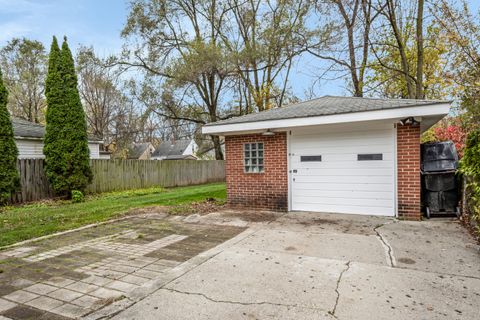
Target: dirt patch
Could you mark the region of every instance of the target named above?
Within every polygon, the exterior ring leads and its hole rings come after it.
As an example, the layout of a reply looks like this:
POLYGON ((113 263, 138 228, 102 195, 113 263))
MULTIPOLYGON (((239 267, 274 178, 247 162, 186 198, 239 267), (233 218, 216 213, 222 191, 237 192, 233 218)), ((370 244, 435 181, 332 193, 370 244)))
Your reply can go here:
POLYGON ((236 217, 249 222, 266 222, 275 220, 277 218, 278 214, 279 213, 275 214, 275 212, 267 211, 260 211, 240 210, 238 210, 233 211, 228 211, 222 214, 223 216, 230 217, 236 217))
POLYGON ((305 226, 310 226, 326 224, 332 225, 336 225, 340 224, 336 221, 334 220, 325 219, 321 218, 316 218, 306 221, 299 221, 298 223, 305 226))
POLYGON ((167 207, 165 212, 171 215, 187 216, 193 214, 205 215, 214 212, 222 210, 225 208, 225 202, 213 198, 209 198, 204 201, 194 202, 189 204, 179 205, 171 207, 167 207))

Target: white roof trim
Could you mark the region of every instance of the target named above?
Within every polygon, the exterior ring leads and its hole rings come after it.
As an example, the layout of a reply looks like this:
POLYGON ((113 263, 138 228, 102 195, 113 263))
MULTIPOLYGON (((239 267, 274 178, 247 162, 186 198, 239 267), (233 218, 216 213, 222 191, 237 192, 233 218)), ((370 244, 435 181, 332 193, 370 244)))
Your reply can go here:
POLYGON ((268 129, 285 129, 295 127, 352 122, 371 121, 376 120, 399 119, 410 117, 445 116, 450 112, 450 103, 423 106, 406 107, 391 109, 358 112, 310 117, 260 121, 206 126, 202 127, 202 134, 223 135, 260 131, 268 129))

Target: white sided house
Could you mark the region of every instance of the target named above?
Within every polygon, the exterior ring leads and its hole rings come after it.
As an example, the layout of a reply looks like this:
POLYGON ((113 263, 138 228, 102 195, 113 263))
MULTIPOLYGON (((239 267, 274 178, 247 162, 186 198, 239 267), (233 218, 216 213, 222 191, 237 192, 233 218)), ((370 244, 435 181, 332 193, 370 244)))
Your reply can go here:
POLYGON ((197 160, 196 153, 198 151, 198 147, 194 140, 195 139, 180 139, 182 140, 169 141, 165 141, 160 144, 151 155, 151 160, 197 160))
MULTIPOLYGON (((15 141, 19 152, 18 159, 44 159, 43 148, 44 144, 43 142, 45 134, 45 126, 17 118, 12 118, 12 122, 15 141)), ((100 151, 100 145, 104 142, 97 138, 89 137, 88 145, 90 152, 90 159, 99 159, 103 158, 100 151)))
POLYGON ((224 136, 226 149, 226 174, 228 201, 231 206, 280 210, 291 210, 391 216, 397 216, 408 219, 421 219, 420 192, 420 135, 449 113, 451 101, 438 101, 395 99, 381 99, 325 96, 320 98, 267 111, 208 124, 201 129, 204 134, 224 136))

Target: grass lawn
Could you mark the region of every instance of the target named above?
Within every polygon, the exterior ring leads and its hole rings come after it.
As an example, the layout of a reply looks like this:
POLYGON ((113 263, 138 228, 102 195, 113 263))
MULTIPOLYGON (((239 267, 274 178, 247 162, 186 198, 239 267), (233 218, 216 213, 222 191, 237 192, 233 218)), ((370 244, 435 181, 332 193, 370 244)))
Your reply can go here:
POLYGON ((81 203, 72 203, 68 201, 64 201, 49 203, 41 203, 19 207, 6 208, 0 211, 0 247, 24 240, 46 235, 79 227, 85 225, 120 217, 131 209, 152 206, 174 206, 212 198, 222 200, 226 198, 225 184, 221 183, 173 188, 168 189, 156 188, 109 193, 86 197, 86 201, 81 203))

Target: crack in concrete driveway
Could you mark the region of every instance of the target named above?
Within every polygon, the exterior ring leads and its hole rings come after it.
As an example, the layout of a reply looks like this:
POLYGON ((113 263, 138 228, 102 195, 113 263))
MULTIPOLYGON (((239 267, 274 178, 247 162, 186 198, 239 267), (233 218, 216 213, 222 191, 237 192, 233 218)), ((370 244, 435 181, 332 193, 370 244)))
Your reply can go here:
POLYGON ((396 267, 396 262, 392 247, 391 246, 388 242, 382 235, 379 230, 381 228, 388 224, 392 223, 394 222, 389 222, 377 226, 373 229, 376 234, 377 237, 380 241, 385 249, 387 262, 389 263, 390 267, 396 267))
POLYGON ((293 212, 279 217, 274 222, 249 224, 251 232, 248 236, 243 235, 240 240, 233 238, 213 256, 197 267, 185 272, 146 298, 117 315, 115 319, 256 319, 398 319, 411 318, 434 319, 442 318, 471 319, 478 315, 477 307, 480 303, 480 257, 477 247, 465 232, 453 222, 429 221, 412 223, 376 217, 293 212))

